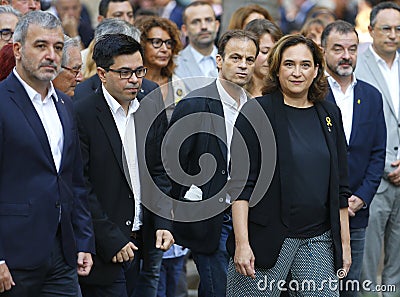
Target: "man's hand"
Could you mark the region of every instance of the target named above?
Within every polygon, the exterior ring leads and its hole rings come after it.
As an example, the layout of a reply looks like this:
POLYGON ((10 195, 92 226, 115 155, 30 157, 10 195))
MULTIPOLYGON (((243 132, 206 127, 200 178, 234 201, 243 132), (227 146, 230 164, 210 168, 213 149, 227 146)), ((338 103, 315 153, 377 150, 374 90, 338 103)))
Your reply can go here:
POLYGON ((7 265, 5 264, 7 263, 2 263, 4 264, 0 264, 0 293, 2 293, 11 289, 15 284, 10 273, 7 265))
POLYGON ((134 259, 134 251, 138 250, 138 247, 134 246, 136 245, 131 242, 129 242, 112 258, 112 262, 115 263, 119 262, 119 263, 131 261, 134 259))
POLYGON ((392 167, 396 167, 395 170, 388 174, 388 178, 391 183, 396 186, 400 186, 400 160, 397 160, 391 164, 392 167))
POLYGON ((87 276, 90 272, 93 262, 92 257, 90 253, 80 252, 78 254, 77 265, 78 263, 77 272, 79 276, 87 276))
POLYGON ((170 231, 166 230, 157 230, 156 233, 156 248, 158 248, 164 251, 168 250, 172 245, 175 242, 173 236, 170 231))
POLYGON ((348 212, 350 217, 354 217, 356 214, 356 212, 360 210, 364 205, 364 201, 360 198, 354 195, 353 195, 349 198, 348 199, 348 204, 349 204, 348 208, 348 212))

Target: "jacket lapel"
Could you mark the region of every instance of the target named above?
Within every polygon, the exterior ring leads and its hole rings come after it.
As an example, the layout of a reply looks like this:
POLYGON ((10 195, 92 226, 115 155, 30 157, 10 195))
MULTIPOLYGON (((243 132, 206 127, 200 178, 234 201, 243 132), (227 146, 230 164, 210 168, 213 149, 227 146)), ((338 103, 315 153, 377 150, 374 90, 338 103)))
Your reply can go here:
POLYGON ((225 122, 223 108, 215 81, 210 85, 209 92, 205 97, 209 98, 208 104, 211 115, 211 119, 214 129, 212 132, 219 136, 218 139, 218 144, 219 146, 225 161, 227 161, 227 140, 225 122))
POLYGON ((64 105, 64 101, 59 97, 58 101, 53 98, 52 98, 54 103, 60 120, 63 128, 64 141, 63 144, 62 157, 59 171, 61 171, 65 160, 68 149, 68 145, 72 140, 71 129, 68 129, 74 125, 70 122, 70 121, 68 116, 64 105))
POLYGON ((120 136, 116 125, 109 107, 100 88, 97 93, 98 97, 96 100, 96 107, 97 117, 100 123, 103 128, 111 146, 116 159, 119 165, 122 172, 124 172, 123 164, 122 159, 122 141, 120 136))
POLYGON ((41 145, 46 156, 54 170, 56 169, 55 166, 51 151, 46 132, 33 104, 25 90, 13 73, 7 80, 6 82, 10 96, 10 97, 21 110, 25 116, 27 121, 36 135, 41 145))
POLYGON ((360 108, 364 108, 366 103, 363 102, 362 93, 361 89, 357 86, 359 85, 357 83, 354 89, 353 107, 352 124, 351 133, 349 141, 349 145, 353 142, 355 138, 358 131, 359 123, 361 116, 362 109, 360 108))

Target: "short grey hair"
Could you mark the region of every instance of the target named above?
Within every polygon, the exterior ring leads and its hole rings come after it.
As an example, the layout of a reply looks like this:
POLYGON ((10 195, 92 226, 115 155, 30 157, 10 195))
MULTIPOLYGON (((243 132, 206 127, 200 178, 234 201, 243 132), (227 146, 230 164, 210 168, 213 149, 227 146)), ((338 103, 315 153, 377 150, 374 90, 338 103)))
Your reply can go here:
POLYGON ((140 43, 140 33, 139 29, 138 29, 131 24, 123 20, 118 19, 114 18, 107 18, 109 19, 105 19, 95 28, 94 38, 96 42, 102 37, 107 34, 123 34, 132 37, 136 41, 140 43))
POLYGON ((66 35, 64 35, 64 44, 62 57, 61 64, 62 66, 66 66, 68 64, 69 60, 69 52, 68 54, 69 49, 75 47, 79 49, 80 51, 81 47, 81 42, 79 38, 78 37, 74 37, 72 38, 66 35))
POLYGON ((5 5, 1 6, 0 4, 0 14, 12 14, 19 18, 23 15, 17 10, 11 6, 9 5, 5 5))
POLYGON ((57 17, 52 14, 48 12, 40 11, 33 11, 28 13, 21 17, 15 28, 13 38, 13 42, 18 42, 24 45, 27 35, 28 30, 30 25, 37 25, 49 30, 61 28, 63 32, 61 21, 57 17))

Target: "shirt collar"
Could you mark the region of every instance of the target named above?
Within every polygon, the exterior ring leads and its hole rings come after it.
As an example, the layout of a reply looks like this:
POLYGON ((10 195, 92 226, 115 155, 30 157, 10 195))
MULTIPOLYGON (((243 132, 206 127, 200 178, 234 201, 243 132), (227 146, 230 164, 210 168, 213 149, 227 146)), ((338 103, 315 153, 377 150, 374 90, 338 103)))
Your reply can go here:
MULTIPOLYGON (((325 71, 325 74, 329 83, 332 89, 333 87, 340 90, 341 90, 341 86, 339 84, 329 73, 325 71)), ((355 73, 353 71, 352 80, 352 81, 350 85, 351 88, 354 88, 357 83, 357 81, 355 73)))
POLYGON ((193 46, 189 45, 191 51, 196 63, 200 63, 203 59, 209 57, 216 63, 217 48, 214 46, 213 45, 213 49, 210 55, 209 56, 205 56, 203 55, 194 48, 193 46))
MULTIPOLYGON (((377 54, 372 45, 372 42, 369 46, 370 49, 375 59, 378 64, 380 63, 381 65, 383 62, 383 65, 387 65, 387 63, 377 54)), ((393 64, 397 63, 399 59, 399 54, 396 50, 395 56, 395 60, 394 58, 393 64)))
MULTIPOLYGON (((13 72, 16 77, 20 82, 23 86, 27 93, 31 101, 33 101, 35 97, 41 98, 41 95, 23 80, 20 76, 16 70, 16 69, 14 66, 13 72)), ((48 90, 47 94, 44 101, 53 96, 56 102, 58 102, 58 97, 53 84, 50 80, 50 86, 48 90)))
POLYGON ((247 101, 247 97, 246 94, 243 89, 241 90, 240 97, 240 105, 239 107, 235 99, 228 94, 224 88, 221 83, 220 78, 217 78, 216 80, 216 84, 220 98, 223 104, 225 104, 233 108, 238 109, 247 101))
MULTIPOLYGON (((111 96, 111 95, 104 86, 102 83, 102 90, 107 103, 113 113, 113 114, 117 114, 120 110, 125 116, 125 112, 122 107, 115 98, 111 96)), ((131 101, 129 106, 128 113, 127 117, 128 116, 136 112, 140 105, 140 104, 136 97, 135 99, 131 101)))

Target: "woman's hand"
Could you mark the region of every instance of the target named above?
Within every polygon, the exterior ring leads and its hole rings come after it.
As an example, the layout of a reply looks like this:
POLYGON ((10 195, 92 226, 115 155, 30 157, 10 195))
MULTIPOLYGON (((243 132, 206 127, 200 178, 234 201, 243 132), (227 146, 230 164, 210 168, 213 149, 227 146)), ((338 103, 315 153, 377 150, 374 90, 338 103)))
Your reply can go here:
POLYGON ((351 253, 351 249, 349 244, 343 244, 342 247, 342 255, 343 267, 342 267, 346 272, 346 276, 349 271, 352 262, 351 253))
POLYGON ((236 245, 236 249, 234 257, 234 262, 236 270, 239 273, 246 276, 250 276, 251 278, 255 279, 255 267, 254 269, 255 258, 252 250, 249 244, 246 244, 242 245, 236 245))

